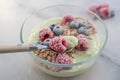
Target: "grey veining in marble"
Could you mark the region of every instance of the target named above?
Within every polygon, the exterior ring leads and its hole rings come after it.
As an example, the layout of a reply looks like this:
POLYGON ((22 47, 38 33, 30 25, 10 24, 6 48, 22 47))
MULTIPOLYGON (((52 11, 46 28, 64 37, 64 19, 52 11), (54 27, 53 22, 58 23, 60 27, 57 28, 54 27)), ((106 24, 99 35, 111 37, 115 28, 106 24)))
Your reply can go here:
MULTIPOLYGON (((26 53, 16 54, 1 54, 0 57, 0 80, 120 80, 120 45, 120 25, 120 1, 118 0, 106 0, 111 6, 112 9, 115 10, 115 17, 108 20, 104 20, 104 21, 107 26, 109 32, 109 36, 108 41, 105 47, 102 52, 102 54, 97 60, 94 66, 87 72, 79 76, 68 78, 62 78, 54 77, 47 75, 44 73, 38 70, 37 66, 34 65, 36 65, 26 53)), ((88 5, 95 3, 105 2, 105 0, 0 0, 0 44, 6 43, 7 44, 15 44, 20 43, 19 36, 19 31, 21 27, 22 22, 31 14, 35 11, 36 11, 47 6, 61 4, 66 4, 79 5, 83 7, 87 8, 88 5)))

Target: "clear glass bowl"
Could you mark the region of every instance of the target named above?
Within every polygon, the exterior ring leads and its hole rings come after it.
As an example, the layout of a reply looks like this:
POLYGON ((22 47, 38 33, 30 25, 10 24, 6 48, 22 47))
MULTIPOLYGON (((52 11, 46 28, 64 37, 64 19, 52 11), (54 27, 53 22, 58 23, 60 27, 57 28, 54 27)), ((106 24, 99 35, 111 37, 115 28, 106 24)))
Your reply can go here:
POLYGON ((28 38, 30 33, 34 30, 35 26, 38 25, 44 21, 45 21, 52 18, 57 17, 62 17, 66 14, 72 14, 74 16, 78 16, 88 19, 94 26, 96 30, 100 37, 100 42, 101 42, 99 50, 95 55, 91 56, 88 58, 78 62, 71 64, 58 64, 50 62, 47 61, 42 59, 34 54, 33 52, 29 52, 29 54, 34 60, 38 65, 41 71, 42 70, 44 72, 54 76, 64 77, 68 77, 77 75, 86 71, 93 65, 96 59, 101 53, 101 52, 103 49, 106 43, 108 37, 108 33, 105 25, 103 22, 98 16, 91 12, 86 10, 86 9, 79 7, 81 6, 67 5, 54 5, 56 6, 52 6, 41 9, 37 12, 35 12, 30 16, 26 19, 21 27, 20 33, 20 37, 21 43, 27 43, 28 38), (61 68, 65 68, 63 70, 59 71, 61 68), (94 18, 96 19, 93 19, 94 18))

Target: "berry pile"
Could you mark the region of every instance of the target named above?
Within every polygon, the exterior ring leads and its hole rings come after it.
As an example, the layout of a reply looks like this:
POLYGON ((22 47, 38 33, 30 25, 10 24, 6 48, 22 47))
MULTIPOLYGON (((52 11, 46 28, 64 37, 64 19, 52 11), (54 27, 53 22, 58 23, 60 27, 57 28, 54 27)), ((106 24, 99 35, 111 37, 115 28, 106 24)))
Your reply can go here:
MULTIPOLYGON (((70 48, 69 47, 68 42, 72 42, 75 43, 74 40, 76 40, 71 38, 71 40, 68 38, 64 38, 64 36, 72 36, 71 34, 65 35, 64 33, 68 32, 66 31, 72 32, 68 30, 76 30, 75 34, 77 35, 73 36, 77 39, 76 41, 76 45, 73 47, 72 48, 76 49, 74 50, 84 51, 88 49, 89 48, 89 44, 87 36, 89 36, 89 25, 86 23, 80 21, 76 21, 74 17, 70 15, 67 15, 65 16, 61 19, 62 25, 61 23, 59 24, 51 24, 51 25, 47 27, 49 28, 44 28, 39 31, 39 42, 40 40, 43 44, 48 46, 49 48, 39 52, 39 56, 42 58, 43 56, 43 59, 48 59, 46 60, 51 61, 55 60, 54 63, 55 62, 59 64, 71 64, 73 63, 72 56, 71 56, 65 52, 65 51, 70 48), (57 54, 55 56, 53 55, 51 53, 48 52, 52 51, 56 53, 53 54, 57 54), (51 57, 54 56, 54 60, 52 57, 51 59, 51 57), (43 52, 46 54, 41 54, 43 52), (48 55, 50 54, 52 55, 52 56, 51 56, 48 55), (49 57, 47 57, 45 56, 50 56, 49 57), (67 24, 67 29, 66 27, 67 24), (43 51, 46 50, 48 51, 43 51)), ((106 5, 101 5, 104 6, 106 5)))
POLYGON ((81 34, 88 35, 88 26, 84 23, 72 21, 70 24, 70 27, 73 28, 77 29, 78 34, 81 34))
POLYGON ((101 3, 97 5, 93 5, 89 6, 89 10, 95 13, 103 19, 107 19, 113 17, 114 15, 114 11, 111 11, 108 3, 101 3))

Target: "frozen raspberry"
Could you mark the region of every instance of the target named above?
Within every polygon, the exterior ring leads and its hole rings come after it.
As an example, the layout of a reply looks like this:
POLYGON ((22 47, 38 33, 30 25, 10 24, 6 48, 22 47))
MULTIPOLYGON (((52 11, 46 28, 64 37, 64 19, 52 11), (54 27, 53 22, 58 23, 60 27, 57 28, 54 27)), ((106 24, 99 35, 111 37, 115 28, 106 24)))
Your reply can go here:
POLYGON ((89 46, 88 39, 81 34, 79 35, 78 36, 78 45, 76 47, 77 50, 83 51, 87 50, 89 46))
POLYGON ((99 6, 95 5, 90 5, 92 6, 89 6, 88 10, 93 11, 91 12, 97 13, 97 7, 99 6))
POLYGON ((98 5, 98 9, 106 7, 107 8, 109 8, 109 4, 105 2, 103 3, 102 3, 98 5))
POLYGON ((59 36, 60 37, 55 37, 51 40, 49 44, 50 48, 58 52, 63 53, 67 48, 67 43, 65 39, 63 37, 59 36))
POLYGON ((77 36, 79 40, 81 38, 86 38, 86 36, 82 34, 80 34, 77 36))
POLYGON ((53 36, 53 31, 52 33, 51 29, 47 28, 45 28, 41 30, 40 29, 39 36, 40 41, 43 41, 48 38, 52 38, 53 36))
POLYGON ((73 19, 74 19, 72 15, 65 15, 62 19, 62 20, 61 24, 65 24, 65 23, 73 21, 73 19))
POLYGON ((101 8, 99 11, 99 14, 101 18, 106 19, 110 17, 110 12, 109 8, 103 7, 105 8, 101 8))
POLYGON ((72 62, 72 58, 67 55, 68 54, 63 53, 62 55, 60 52, 56 58, 56 61, 55 62, 59 64, 71 64, 72 62))

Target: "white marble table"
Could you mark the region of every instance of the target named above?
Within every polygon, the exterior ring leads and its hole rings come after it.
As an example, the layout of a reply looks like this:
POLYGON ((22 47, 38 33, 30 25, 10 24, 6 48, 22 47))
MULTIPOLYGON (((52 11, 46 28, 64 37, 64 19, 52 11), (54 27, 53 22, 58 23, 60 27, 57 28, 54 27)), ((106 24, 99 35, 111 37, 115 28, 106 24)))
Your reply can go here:
MULTIPOLYGON (((106 46, 102 52, 102 54, 97 60, 94 66, 87 72, 79 76, 68 78, 60 78, 54 77, 47 75, 40 71, 35 68, 35 64, 31 59, 26 53, 19 53, 13 54, 15 53, 7 54, 0 54, 0 80, 120 80, 120 52, 119 54, 120 46, 119 47, 120 39, 120 15, 120 1, 118 0, 109 0, 108 2, 115 11, 116 15, 114 18, 107 20, 105 20, 109 33, 109 38, 106 46)), ((22 23, 28 15, 29 15, 33 12, 39 9, 50 5, 61 4, 68 4, 79 5, 85 7, 87 7, 89 4, 102 2, 105 0, 0 0, 0 44, 15 44, 20 43, 19 36, 19 31, 22 23)))

